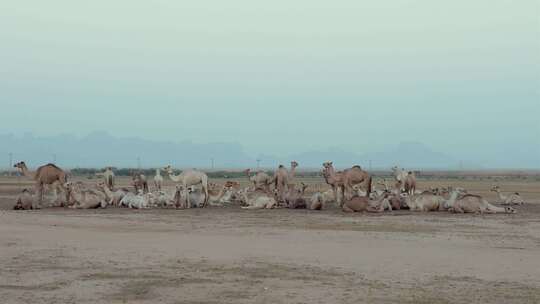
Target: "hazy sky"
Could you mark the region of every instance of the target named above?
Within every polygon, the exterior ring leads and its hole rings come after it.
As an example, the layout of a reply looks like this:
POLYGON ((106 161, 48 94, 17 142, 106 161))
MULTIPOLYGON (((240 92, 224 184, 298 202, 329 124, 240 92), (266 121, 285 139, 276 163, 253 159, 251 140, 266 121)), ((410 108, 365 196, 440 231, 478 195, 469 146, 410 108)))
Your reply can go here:
POLYGON ((66 133, 84 135, 95 130, 107 130, 117 136, 138 136, 150 139, 203 142, 239 142, 252 154, 263 152, 282 154, 337 147, 357 152, 372 151, 403 141, 420 141, 439 151, 478 157, 486 153, 505 153, 514 158, 514 150, 540 152, 540 1, 459 0, 449 1, 352 0, 196 1, 67 0, 31 1, 2 1, 0 10, 0 133, 32 132, 39 135, 66 133))

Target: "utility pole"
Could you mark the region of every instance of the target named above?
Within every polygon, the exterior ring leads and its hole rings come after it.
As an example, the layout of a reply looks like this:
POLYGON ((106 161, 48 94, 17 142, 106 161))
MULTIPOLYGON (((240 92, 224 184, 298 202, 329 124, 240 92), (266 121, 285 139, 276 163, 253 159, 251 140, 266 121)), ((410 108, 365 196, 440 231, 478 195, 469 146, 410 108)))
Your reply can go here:
POLYGON ((258 158, 257 160, 256 158, 257 165, 257 169, 261 168, 260 167, 260 163, 262 160, 258 158))
POLYGON ((11 151, 9 154, 9 162, 8 173, 10 177, 12 176, 13 160, 13 154, 11 151))
POLYGON ((137 167, 139 171, 141 168, 141 162, 140 157, 137 157, 137 167))
POLYGON ((211 158, 211 168, 213 171, 214 167, 214 158, 211 158))

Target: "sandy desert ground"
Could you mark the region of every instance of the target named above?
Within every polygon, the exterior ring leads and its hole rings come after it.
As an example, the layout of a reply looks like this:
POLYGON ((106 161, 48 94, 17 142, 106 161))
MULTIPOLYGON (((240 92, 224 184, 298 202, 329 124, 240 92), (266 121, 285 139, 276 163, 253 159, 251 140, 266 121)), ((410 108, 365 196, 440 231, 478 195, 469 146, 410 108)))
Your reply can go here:
MULTIPOLYGON (((138 210, 119 209, 71 210, 57 208, 34 211, 10 211, 17 193, 28 184, 28 180, 2 177, 0 181, 0 303, 342 303, 540 303, 540 181, 533 179, 502 180, 497 183, 505 190, 520 191, 527 201, 527 205, 516 207, 519 213, 510 215, 488 215, 452 214, 444 212, 414 213, 407 211, 379 214, 345 214, 334 207, 324 211, 290 210, 285 209, 246 211, 237 207, 179 210, 164 209, 138 210)), ((493 181, 479 180, 441 180, 419 181, 420 189, 434 185, 461 185, 474 192, 485 196, 492 202, 496 201, 494 193, 488 192, 493 181)), ((318 179, 306 181, 312 185, 324 182, 318 179)))

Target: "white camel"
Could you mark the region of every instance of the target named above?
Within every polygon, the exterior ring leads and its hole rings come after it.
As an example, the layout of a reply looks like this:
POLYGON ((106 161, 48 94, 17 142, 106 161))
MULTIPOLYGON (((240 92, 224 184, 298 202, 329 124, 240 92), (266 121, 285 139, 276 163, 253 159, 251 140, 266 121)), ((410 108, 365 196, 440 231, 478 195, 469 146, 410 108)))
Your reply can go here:
POLYGON ((139 189, 137 195, 132 195, 134 194, 124 196, 120 202, 120 204, 129 208, 138 209, 144 209, 149 208, 150 204, 151 206, 152 195, 151 193, 147 193, 145 194, 142 189, 139 189))
POLYGON ((109 205, 117 207, 120 205, 120 202, 125 195, 130 192, 126 189, 119 189, 115 191, 111 191, 107 185, 103 182, 98 182, 96 186, 99 190, 103 191, 106 197, 108 204, 109 205))
POLYGON ((161 175, 161 171, 158 167, 156 170, 156 173, 154 177, 154 184, 157 191, 161 191, 162 190, 163 178, 161 175))
POLYGON ((105 170, 105 172, 99 172, 95 174, 98 176, 102 176, 104 182, 110 190, 113 190, 114 189, 115 179, 115 175, 112 169, 112 167, 107 167, 105 170))
POLYGON ((405 186, 405 182, 408 175, 408 174, 409 173, 402 168, 397 167, 399 166, 395 166, 391 168, 393 174, 396 181, 397 182, 401 183, 401 187, 400 190, 403 191, 405 186))
POLYGON ((525 203, 523 199, 520 195, 520 194, 516 192, 511 194, 507 195, 502 194, 499 186, 495 186, 490 190, 497 193, 500 200, 501 204, 506 205, 522 205, 525 203))
MULTIPOLYGON (((202 190, 205 194, 205 198, 204 200, 203 207, 207 205, 209 199, 208 188, 208 176, 204 173, 199 171, 191 170, 186 170, 178 175, 174 175, 172 167, 169 165, 163 169, 169 175, 170 179, 176 182, 181 183, 183 189, 187 189, 188 187, 197 185, 201 184, 202 190)), ((191 207, 189 203, 186 201, 187 208, 191 207)), ((186 195, 186 199, 188 198, 186 195)))

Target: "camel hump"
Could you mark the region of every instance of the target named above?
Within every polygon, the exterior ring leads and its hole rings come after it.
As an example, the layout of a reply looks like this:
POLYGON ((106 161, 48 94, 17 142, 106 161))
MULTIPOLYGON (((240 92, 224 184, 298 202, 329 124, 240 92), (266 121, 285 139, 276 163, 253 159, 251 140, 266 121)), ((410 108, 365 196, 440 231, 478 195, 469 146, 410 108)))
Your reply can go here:
POLYGON ((473 198, 477 198, 481 199, 482 197, 478 195, 471 194, 467 194, 461 197, 464 198, 470 198, 468 197, 473 198))
POLYGON ((43 167, 50 166, 59 170, 61 170, 61 168, 60 168, 54 164, 53 163, 49 163, 47 164, 43 167))
POLYGON ((355 165, 351 168, 356 168, 361 170, 361 166, 359 165, 355 165))

